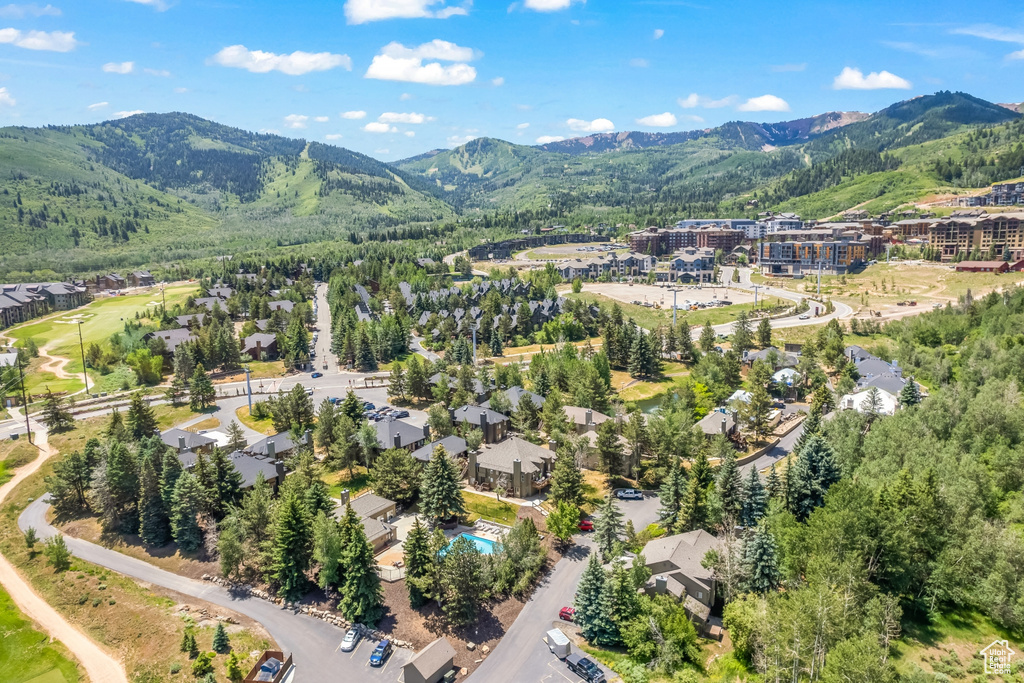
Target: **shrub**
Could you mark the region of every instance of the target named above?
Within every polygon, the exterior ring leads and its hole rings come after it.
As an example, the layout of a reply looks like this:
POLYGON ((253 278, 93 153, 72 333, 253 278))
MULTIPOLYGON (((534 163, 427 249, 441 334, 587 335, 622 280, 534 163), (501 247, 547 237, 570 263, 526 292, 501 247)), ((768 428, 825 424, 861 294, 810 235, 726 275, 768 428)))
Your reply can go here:
POLYGON ((205 653, 200 653, 193 663, 192 668, 192 674, 196 677, 204 676, 213 672, 213 668, 212 661, 216 654, 213 652, 203 652, 205 653))

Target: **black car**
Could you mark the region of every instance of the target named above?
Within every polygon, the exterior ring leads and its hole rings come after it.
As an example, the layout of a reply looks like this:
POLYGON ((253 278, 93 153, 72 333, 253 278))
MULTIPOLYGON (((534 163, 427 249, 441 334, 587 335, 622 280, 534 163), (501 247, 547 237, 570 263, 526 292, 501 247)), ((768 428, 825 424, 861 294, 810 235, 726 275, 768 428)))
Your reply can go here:
POLYGON ((568 668, 589 683, 602 683, 606 680, 605 675, 598 665, 591 660, 576 653, 572 653, 567 656, 565 660, 568 668))
POLYGON ((405 410, 393 410, 391 413, 392 416, 396 418, 408 418, 410 415, 409 411, 405 410))

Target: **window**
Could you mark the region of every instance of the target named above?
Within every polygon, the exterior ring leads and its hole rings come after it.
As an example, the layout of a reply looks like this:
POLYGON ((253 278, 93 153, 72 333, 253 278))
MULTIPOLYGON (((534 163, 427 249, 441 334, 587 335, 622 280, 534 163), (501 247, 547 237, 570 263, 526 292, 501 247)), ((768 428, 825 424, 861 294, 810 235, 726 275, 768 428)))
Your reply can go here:
POLYGON ((700 590, 698 593, 698 599, 703 599, 703 594, 700 590))

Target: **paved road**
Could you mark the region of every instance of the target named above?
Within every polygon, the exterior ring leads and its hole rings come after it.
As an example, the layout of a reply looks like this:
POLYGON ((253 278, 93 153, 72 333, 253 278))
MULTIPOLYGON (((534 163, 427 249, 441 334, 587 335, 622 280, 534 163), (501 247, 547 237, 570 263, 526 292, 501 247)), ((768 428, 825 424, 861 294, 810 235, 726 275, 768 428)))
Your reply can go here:
MULTIPOLYGON (((558 610, 563 606, 571 605, 580 579, 594 546, 587 535, 578 535, 575 544, 544 579, 518 617, 495 648, 469 679, 477 683, 513 681, 518 683, 582 681, 550 652, 543 639, 547 631, 559 625, 558 610)), ((631 519, 637 531, 656 520, 659 502, 656 496, 650 496, 641 501, 616 501, 626 519, 631 519)))
MULTIPOLYGON (((373 642, 365 639, 353 653, 342 653, 338 648, 345 631, 304 614, 284 609, 267 601, 234 594, 224 587, 179 576, 153 566, 145 562, 83 540, 66 536, 67 545, 75 556, 132 578, 221 606, 245 615, 260 623, 285 651, 293 653, 296 667, 295 682, 300 683, 329 680, 363 681, 368 680, 394 681, 400 674, 400 667, 413 656, 409 650, 397 648, 385 667, 378 670, 367 665, 373 642)), ((30 504, 17 520, 21 530, 34 526, 42 540, 59 532, 46 521, 47 500, 42 498, 30 504)))

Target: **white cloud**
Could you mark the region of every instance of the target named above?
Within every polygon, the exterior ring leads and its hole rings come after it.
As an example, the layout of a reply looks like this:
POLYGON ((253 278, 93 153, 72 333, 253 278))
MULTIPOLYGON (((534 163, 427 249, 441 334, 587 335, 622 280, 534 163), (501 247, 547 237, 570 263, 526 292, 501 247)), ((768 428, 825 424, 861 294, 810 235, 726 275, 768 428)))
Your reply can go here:
POLYGON ((684 98, 678 98, 677 102, 680 107, 686 109, 699 107, 706 108, 721 108, 734 104, 737 100, 736 96, 732 95, 716 100, 696 93, 692 93, 684 98))
POLYGON ((72 50, 79 44, 74 37, 74 32, 67 32, 55 31, 51 32, 39 31, 29 31, 25 32, 12 28, 0 29, 0 43, 12 44, 25 49, 45 51, 68 52, 72 50))
POLYGON ((648 60, 641 58, 634 58, 629 60, 629 66, 636 68, 645 68, 649 66, 648 60))
POLYGON ((454 147, 460 146, 480 137, 476 135, 462 135, 464 136, 455 135, 447 137, 446 141, 449 146, 454 147))
POLYGON ((385 148, 379 148, 381 149, 377 149, 373 152, 376 154, 386 155, 390 153, 389 149, 385 148))
POLYGON ((16 101, 14 97, 9 92, 6 87, 0 87, 0 106, 8 106, 12 107, 16 105, 16 101))
POLYGON ((541 12, 550 12, 563 10, 569 8, 573 2, 579 1, 583 5, 587 0, 524 0, 524 8, 541 12))
POLYGON ((176 87, 174 90, 175 93, 180 94, 184 94, 188 92, 189 92, 188 88, 182 87, 176 87))
POLYGON ((436 40, 411 48, 394 41, 386 46, 373 59, 364 77, 372 79, 411 82, 441 86, 462 85, 474 81, 476 77, 476 68, 464 63, 480 56, 477 51, 442 40, 436 40), (446 66, 437 61, 424 63, 425 59, 456 62, 446 66))
POLYGON ((433 18, 444 19, 452 16, 468 14, 468 7, 472 4, 470 0, 463 6, 449 6, 442 0, 347 0, 344 7, 346 17, 348 24, 360 24, 368 22, 400 18, 433 18))
POLYGON ((564 140, 565 138, 561 136, 541 136, 536 139, 536 143, 542 145, 550 143, 564 140))
POLYGON ((865 90, 888 89, 908 89, 912 87, 910 82, 887 71, 871 72, 865 76, 860 69, 845 67, 842 71, 834 80, 833 89, 839 90, 850 89, 865 90))
POLYGON ((159 77, 168 78, 172 76, 171 72, 167 70, 161 70, 149 68, 145 68, 143 73, 153 76, 159 77))
POLYGON ((421 124, 426 122, 435 121, 434 117, 429 117, 422 114, 413 112, 407 113, 385 112, 380 115, 377 120, 381 123, 392 124, 396 123, 407 124, 421 124))
POLYGON ((399 98, 400 101, 407 101, 411 100, 415 98, 415 96, 409 93, 402 93, 399 98))
POLYGON ((737 107, 738 111, 750 112, 771 111, 776 112, 785 112, 790 111, 790 106, 786 101, 776 96, 769 94, 752 98, 737 107))
POLYGON ((393 133, 398 132, 397 128, 386 123, 376 122, 368 122, 363 128, 364 131, 371 133, 376 133, 380 134, 385 133, 393 133))
POLYGON ((116 119, 121 119, 130 117, 136 115, 145 113, 144 110, 132 110, 128 111, 121 111, 113 113, 116 119))
POLYGON ((411 137, 409 138, 415 137, 415 131, 409 130, 410 131, 405 131, 404 134, 407 137, 411 137))
POLYGON ((35 4, 9 4, 0 8, 0 17, 5 18, 12 18, 19 19, 29 17, 56 16, 61 16, 62 13, 60 9, 48 4, 42 7, 35 4))
POLYGON ((579 132, 594 133, 609 132, 614 130, 615 126, 610 120, 604 118, 600 118, 590 121, 571 118, 565 122, 571 130, 579 132))
POLYGON ((1012 29, 990 24, 980 24, 959 28, 951 30, 951 34, 965 35, 994 41, 1016 43, 1024 44, 1024 32, 1016 29, 1012 29))
POLYGON ((706 120, 702 117, 697 115, 682 115, 681 119, 697 123, 702 123, 706 120))
POLYGON ((149 6, 153 7, 157 11, 162 12, 166 10, 170 7, 170 4, 164 0, 127 0, 127 1, 149 6))
POLYGON ((664 36, 665 32, 663 29, 655 29, 653 32, 653 40, 658 40, 664 36))
POLYGON ((1024 49, 1011 53, 1007 57, 1008 59, 1015 60, 1024 60, 1024 49))
POLYGON ((130 61, 119 63, 110 62, 103 65, 102 70, 107 73, 124 74, 129 74, 133 72, 134 68, 134 62, 130 61))
POLYGON ((505 81, 504 77, 497 77, 491 80, 491 84, 496 87, 504 86, 505 81))
POLYGON ((284 117, 285 127, 293 129, 302 129, 306 128, 309 117, 305 115, 291 114, 284 117))
POLYGON ((314 121, 318 123, 325 123, 329 121, 329 117, 327 116, 316 116, 315 118, 314 116, 314 121))
POLYGON ((343 134, 327 134, 326 136, 325 134, 325 139, 331 141, 339 140, 343 138, 343 134))
POLYGON ((109 106, 109 102, 103 101, 105 102, 100 102, 88 105, 87 109, 90 111, 95 111, 109 106))
POLYGON ((516 128, 520 130, 524 130, 530 127, 530 123, 521 123, 516 126, 516 128))
POLYGON ((381 49, 381 54, 397 58, 414 58, 458 62, 467 62, 481 57, 482 53, 472 48, 464 47, 451 42, 438 39, 433 40, 415 47, 409 47, 397 42, 390 43, 381 49))
POLYGON ((637 119, 635 123, 648 127, 668 127, 675 126, 678 122, 677 117, 673 114, 669 112, 659 114, 651 115, 637 119))
POLYGON ((367 112, 360 110, 356 110, 352 111, 347 111, 340 114, 341 118, 349 120, 357 120, 365 118, 367 116, 367 112))
POLYGON ((315 53, 296 51, 290 54, 278 54, 256 50, 250 50, 243 45, 227 46, 210 58, 210 62, 221 66, 245 69, 254 73, 266 73, 272 71, 279 71, 288 75, 301 75, 318 71, 324 71, 340 67, 351 70, 352 62, 348 55, 325 52, 315 53))

